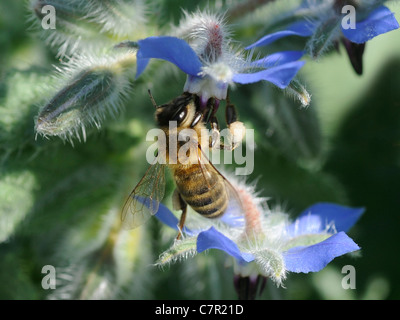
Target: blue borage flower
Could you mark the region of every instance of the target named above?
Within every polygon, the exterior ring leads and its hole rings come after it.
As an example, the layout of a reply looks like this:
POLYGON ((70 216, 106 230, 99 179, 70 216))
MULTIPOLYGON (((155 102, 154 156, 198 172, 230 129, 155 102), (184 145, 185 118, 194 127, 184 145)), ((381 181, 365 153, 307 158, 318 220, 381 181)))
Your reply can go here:
MULTIPOLYGON (((289 25, 285 30, 281 30, 267 35, 261 38, 254 43, 246 47, 247 50, 262 46, 268 45, 279 39, 290 36, 310 37, 308 44, 309 51, 313 57, 318 57, 331 44, 340 41, 344 44, 356 73, 362 74, 362 61, 361 61, 365 43, 379 35, 386 33, 399 28, 399 24, 395 18, 393 13, 386 7, 382 5, 378 6, 374 5, 357 7, 356 10, 358 20, 355 25, 355 28, 345 28, 341 22, 343 17, 340 10, 334 10, 340 1, 333 2, 331 7, 323 6, 330 11, 326 14, 319 13, 318 17, 323 15, 324 19, 306 19, 304 18, 289 25), (314 43, 323 42, 319 47, 314 43)), ((305 8, 312 9, 312 5, 310 1, 305 1, 298 9, 299 11, 305 8)))
MULTIPOLYGON (((352 42, 360 44, 368 41, 381 34, 383 34, 399 28, 399 25, 392 12, 386 6, 380 6, 369 13, 369 14, 365 19, 356 22, 355 30, 350 28, 346 29, 341 26, 340 30, 345 37, 352 42)), ((301 20, 303 21, 298 21, 290 25, 284 30, 269 34, 263 37, 254 43, 246 47, 247 50, 257 47, 267 45, 279 39, 289 36, 295 36, 308 37, 312 35, 318 26, 318 24, 308 20, 301 20)), ((336 19, 342 19, 339 14, 336 19)))
POLYGON ((188 75, 184 90, 193 93, 198 94, 203 102, 207 102, 209 98, 213 97, 220 100, 226 99, 228 86, 233 83, 246 84, 254 83, 263 80, 270 82, 282 89, 286 88, 297 73, 305 63, 305 61, 295 61, 302 57, 303 52, 299 51, 292 51, 280 52, 256 61, 246 62, 236 65, 228 64, 222 61, 218 61, 212 65, 204 65, 194 51, 186 41, 178 38, 167 36, 161 36, 157 37, 151 37, 138 41, 139 48, 137 54, 137 70, 136 77, 140 76, 146 67, 151 58, 157 58, 171 62, 177 66, 188 75))
POLYGON ((148 37, 137 42, 138 49, 137 54, 137 70, 136 77, 140 76, 152 58, 162 59, 174 64, 187 74, 187 80, 184 87, 184 91, 197 94, 204 105, 210 97, 219 100, 226 99, 228 86, 236 83, 241 84, 247 84, 264 80, 272 83, 282 89, 286 88, 305 62, 299 60, 304 53, 300 51, 293 51, 279 52, 259 60, 253 61, 249 58, 250 54, 245 57, 243 51, 234 49, 229 38, 230 34, 227 30, 222 17, 202 12, 190 14, 185 13, 186 17, 174 33, 178 37, 166 36, 148 37))
MULTIPOLYGON (((277 210, 271 211, 265 207, 265 199, 261 199, 254 196, 254 189, 242 184, 235 184, 243 203, 242 221, 236 212, 237 208, 229 208, 222 219, 207 219, 193 213, 194 221, 187 223, 183 231, 183 239, 175 242, 172 247, 161 255, 157 264, 162 265, 192 256, 210 249, 218 249, 233 257, 235 273, 243 277, 254 277, 258 275, 270 278, 278 285, 282 284, 287 272, 304 273, 321 271, 333 258, 361 249, 346 233, 356 222, 364 212, 364 208, 352 208, 330 203, 318 203, 304 210, 294 222, 290 223, 286 214, 277 210)), ((163 223, 177 230, 178 220, 175 216, 167 207, 161 205, 156 217, 163 223)))

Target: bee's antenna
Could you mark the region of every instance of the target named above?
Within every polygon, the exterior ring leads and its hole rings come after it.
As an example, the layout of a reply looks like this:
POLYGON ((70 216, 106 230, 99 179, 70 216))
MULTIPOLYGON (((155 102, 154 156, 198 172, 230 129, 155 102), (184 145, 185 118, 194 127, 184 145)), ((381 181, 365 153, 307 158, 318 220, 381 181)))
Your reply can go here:
POLYGON ((157 110, 158 106, 155 101, 153 96, 152 95, 151 91, 149 88, 148 91, 151 101, 153 105, 157 110))

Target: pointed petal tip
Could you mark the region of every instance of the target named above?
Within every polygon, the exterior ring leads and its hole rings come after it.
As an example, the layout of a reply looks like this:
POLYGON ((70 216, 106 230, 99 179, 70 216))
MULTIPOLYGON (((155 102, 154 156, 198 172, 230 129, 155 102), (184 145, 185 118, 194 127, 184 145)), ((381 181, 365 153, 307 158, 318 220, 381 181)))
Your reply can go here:
POLYGON ((254 256, 248 253, 241 252, 236 243, 217 230, 213 226, 207 230, 199 233, 197 240, 197 251, 202 252, 209 249, 218 249, 225 252, 230 255, 236 259, 240 262, 249 262, 254 260, 254 256))
POLYGON ((327 224, 333 223, 335 227, 336 231, 348 231, 359 219, 365 211, 365 207, 351 207, 340 205, 333 203, 324 202, 320 202, 313 205, 304 210, 299 216, 298 220, 309 215, 318 216, 322 223, 321 226, 321 232, 327 224))
POLYGON ((296 247, 290 249, 284 253, 284 257, 286 268, 289 271, 297 273, 302 273, 317 272, 321 270, 335 258, 354 251, 360 250, 360 248, 345 232, 340 232, 335 234, 323 241, 314 245, 303 247, 296 247))

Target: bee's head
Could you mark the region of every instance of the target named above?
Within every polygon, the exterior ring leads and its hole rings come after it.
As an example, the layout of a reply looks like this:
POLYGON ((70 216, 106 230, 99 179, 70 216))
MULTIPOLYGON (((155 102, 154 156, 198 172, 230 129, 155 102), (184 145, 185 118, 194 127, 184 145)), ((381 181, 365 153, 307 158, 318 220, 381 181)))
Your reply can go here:
POLYGON ((156 107, 156 111, 155 115, 157 123, 160 128, 169 126, 170 121, 176 121, 178 127, 185 127, 189 128, 195 123, 196 113, 196 101, 197 97, 192 94, 185 92, 170 102, 156 107))

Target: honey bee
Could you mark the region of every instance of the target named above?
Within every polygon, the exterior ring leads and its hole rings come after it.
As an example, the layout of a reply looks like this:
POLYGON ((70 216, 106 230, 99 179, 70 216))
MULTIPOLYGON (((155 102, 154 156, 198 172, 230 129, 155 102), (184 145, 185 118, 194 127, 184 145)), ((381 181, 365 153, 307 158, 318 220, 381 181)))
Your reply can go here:
MULTIPOLYGON (((243 132, 233 137, 229 146, 215 142, 219 139, 219 127, 215 115, 215 107, 212 100, 205 108, 201 108, 198 96, 188 93, 184 93, 168 103, 157 106, 149 90, 150 97, 155 109, 155 118, 158 126, 165 134, 166 148, 162 148, 163 155, 159 148, 157 157, 163 156, 167 159, 164 165, 159 160, 151 165, 127 199, 122 212, 122 219, 125 227, 134 228, 142 224, 157 213, 160 203, 164 196, 165 186, 165 166, 170 168, 176 187, 173 196, 173 208, 182 212, 178 227, 179 231, 177 238, 179 240, 186 219, 187 205, 202 216, 209 218, 218 218, 224 214, 229 204, 233 202, 240 206, 240 199, 236 191, 229 181, 222 175, 208 159, 204 153, 205 148, 211 148, 215 147, 227 149, 234 149, 243 137, 243 132), (172 157, 176 156, 176 151, 183 146, 183 142, 177 141, 177 149, 171 154, 168 136, 174 134, 179 135, 185 129, 190 129, 196 137, 195 148, 184 152, 185 160, 179 155, 177 161, 171 161, 172 157), (205 135, 207 121, 211 122, 212 134, 205 135), (176 121, 176 126, 170 126, 171 121, 176 121)), ((226 117, 228 128, 242 128, 243 124, 237 120, 236 112, 233 106, 227 102, 226 117)))

